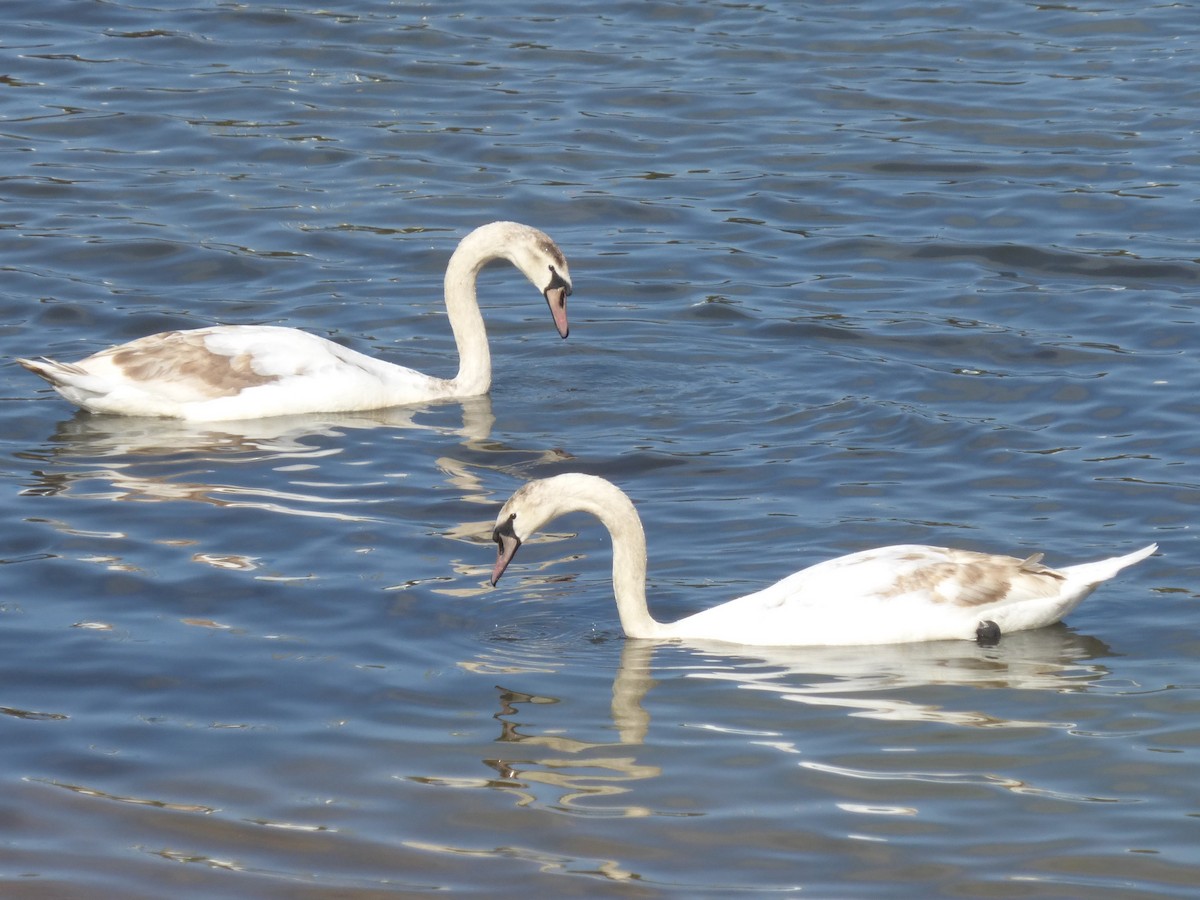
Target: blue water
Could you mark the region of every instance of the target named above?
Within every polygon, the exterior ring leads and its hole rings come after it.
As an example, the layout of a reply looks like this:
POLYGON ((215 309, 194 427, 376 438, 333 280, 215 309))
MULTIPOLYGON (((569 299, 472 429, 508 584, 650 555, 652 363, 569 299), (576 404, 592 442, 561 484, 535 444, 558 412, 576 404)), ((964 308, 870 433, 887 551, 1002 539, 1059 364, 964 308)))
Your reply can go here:
POLYGON ((480 279, 496 374, 490 398, 374 414, 198 426, 82 415, 10 361, 0 394, 5 488, 0 495, 0 895, 21 898, 507 896, 1190 897, 1199 878, 1200 676, 1196 575, 1197 443, 1197 67, 1200 33, 1196 4, 652 4, 325 3, 322 7, 8 0, 0 40, 0 352, 71 359, 153 331, 218 323, 289 323, 438 376, 454 373, 454 347, 439 298, 445 263, 462 234, 489 220, 515 218, 551 233, 572 264, 571 339, 558 340, 540 299, 511 267, 493 266, 480 279), (650 541, 652 609, 668 620, 747 592, 831 555, 888 543, 928 542, 1077 562, 1159 542, 1162 552, 1096 592, 1064 625, 975 644, 757 652, 625 642, 611 601, 606 535, 587 517, 562 519, 490 589, 490 529, 500 503, 530 477, 588 471, 618 482, 639 505, 650 541))

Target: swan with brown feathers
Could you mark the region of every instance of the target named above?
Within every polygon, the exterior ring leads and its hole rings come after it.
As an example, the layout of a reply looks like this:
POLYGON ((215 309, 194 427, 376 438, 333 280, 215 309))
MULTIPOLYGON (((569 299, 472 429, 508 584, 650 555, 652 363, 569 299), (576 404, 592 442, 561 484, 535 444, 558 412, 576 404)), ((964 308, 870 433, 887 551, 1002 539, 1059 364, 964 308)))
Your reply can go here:
POLYGON ((226 325, 153 334, 97 353, 72 364, 48 359, 17 359, 22 366, 48 381, 64 398, 92 412, 203 421, 228 421, 303 413, 360 411, 486 394, 491 386, 491 363, 487 335, 476 297, 477 274, 491 260, 507 259, 542 292, 561 338, 569 335, 565 300, 573 290, 566 258, 552 239, 537 229, 514 222, 495 222, 479 227, 463 238, 449 260, 444 283, 445 306, 459 355, 459 371, 452 379, 439 378, 371 357, 309 333, 279 326, 226 325))
POLYGON ((921 545, 899 545, 857 552, 810 566, 766 588, 671 623, 658 622, 648 611, 646 599, 647 552, 644 531, 634 505, 618 487, 597 476, 569 473, 527 483, 506 502, 498 514, 493 534, 499 552, 490 580, 494 587, 523 543, 553 519, 570 512, 586 512, 598 517, 611 535, 613 588, 621 626, 630 638, 697 640, 761 646, 818 646, 886 644, 953 639, 997 640, 1000 634, 1038 628, 1055 623, 1076 608, 1098 585, 1158 550, 1155 543, 1119 557, 1053 569, 1041 564, 1041 553, 1021 558, 921 545))

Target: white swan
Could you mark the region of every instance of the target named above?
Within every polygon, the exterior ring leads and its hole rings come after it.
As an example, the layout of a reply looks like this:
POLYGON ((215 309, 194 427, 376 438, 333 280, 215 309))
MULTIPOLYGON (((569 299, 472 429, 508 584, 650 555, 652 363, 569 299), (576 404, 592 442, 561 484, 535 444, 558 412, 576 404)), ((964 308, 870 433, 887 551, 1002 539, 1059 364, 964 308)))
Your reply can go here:
POLYGON ((500 548, 491 581, 494 586, 523 542, 554 518, 577 510, 595 515, 609 530, 613 549, 613 585, 620 623, 631 638, 699 640, 758 646, 798 646, 880 644, 956 639, 997 639, 1000 633, 1037 628, 1059 621, 1105 580, 1156 551, 1155 543, 1123 556, 1054 570, 1040 564, 1041 553, 1024 559, 927 546, 901 545, 854 553, 811 566, 767 588, 671 623, 659 623, 648 613, 645 592, 647 555, 642 523, 630 499, 612 483, 594 476, 571 473, 527 483, 503 505, 492 536, 500 548))
POLYGON ((476 297, 476 278, 481 268, 494 259, 509 259, 544 295, 561 338, 569 336, 565 301, 572 289, 567 262, 554 240, 535 228, 513 222, 494 222, 475 229, 462 240, 448 262, 444 285, 445 305, 460 357, 459 373, 452 379, 437 378, 361 354, 318 336, 290 328, 271 326, 218 326, 155 334, 104 350, 73 364, 44 359, 18 359, 19 364, 48 381, 62 396, 92 412, 205 421, 227 421, 292 414, 358 411, 485 394, 491 384, 491 363, 487 335, 476 297))

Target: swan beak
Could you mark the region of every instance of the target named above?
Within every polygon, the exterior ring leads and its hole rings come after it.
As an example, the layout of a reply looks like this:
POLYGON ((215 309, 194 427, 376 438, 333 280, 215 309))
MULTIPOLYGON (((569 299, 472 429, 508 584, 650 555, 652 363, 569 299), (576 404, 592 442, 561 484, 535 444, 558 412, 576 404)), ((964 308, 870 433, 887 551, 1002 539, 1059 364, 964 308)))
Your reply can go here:
POLYGON ((492 572, 490 583, 494 588, 521 545, 521 541, 512 530, 510 521, 506 527, 497 527, 493 533, 493 537, 498 547, 497 559, 492 572))
POLYGON ((569 327, 566 308, 566 299, 571 293, 571 285, 555 271, 552 283, 544 290, 544 296, 549 306, 557 331, 564 340, 569 334, 569 327))

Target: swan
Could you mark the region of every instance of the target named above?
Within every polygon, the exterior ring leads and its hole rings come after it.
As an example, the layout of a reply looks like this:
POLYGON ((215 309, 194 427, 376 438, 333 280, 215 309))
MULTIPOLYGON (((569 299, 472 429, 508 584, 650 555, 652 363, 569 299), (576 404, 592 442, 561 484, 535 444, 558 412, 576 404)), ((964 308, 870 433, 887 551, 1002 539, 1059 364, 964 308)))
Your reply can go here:
POLYGON ((557 244, 542 231, 514 222, 491 222, 464 237, 449 260, 444 283, 445 305, 461 362, 455 378, 441 379, 373 358, 317 336, 293 328, 256 325, 223 325, 155 334, 109 348, 72 364, 44 358, 16 360, 25 368, 49 382, 64 398, 94 413, 173 418, 200 422, 227 421, 303 413, 360 411, 487 394, 492 379, 487 334, 476 298, 476 276, 489 261, 507 258, 543 293, 561 338, 569 336, 565 299, 573 292, 567 262, 557 244))
POLYGON ((527 483, 503 504, 492 535, 499 549, 490 584, 495 585, 524 541, 553 519, 576 510, 597 516, 609 531, 613 550, 613 587, 622 629, 629 638, 692 640, 763 646, 827 646, 883 644, 959 639, 993 642, 1000 634, 1042 627, 1056 622, 1071 611, 1102 582, 1158 550, 1155 543, 1123 556, 1053 570, 1041 564, 1040 552, 1025 559, 929 546, 899 545, 857 552, 810 566, 766 588, 671 623, 658 622, 648 611, 645 592, 647 556, 644 532, 634 505, 618 487, 597 476, 569 473, 527 483))

